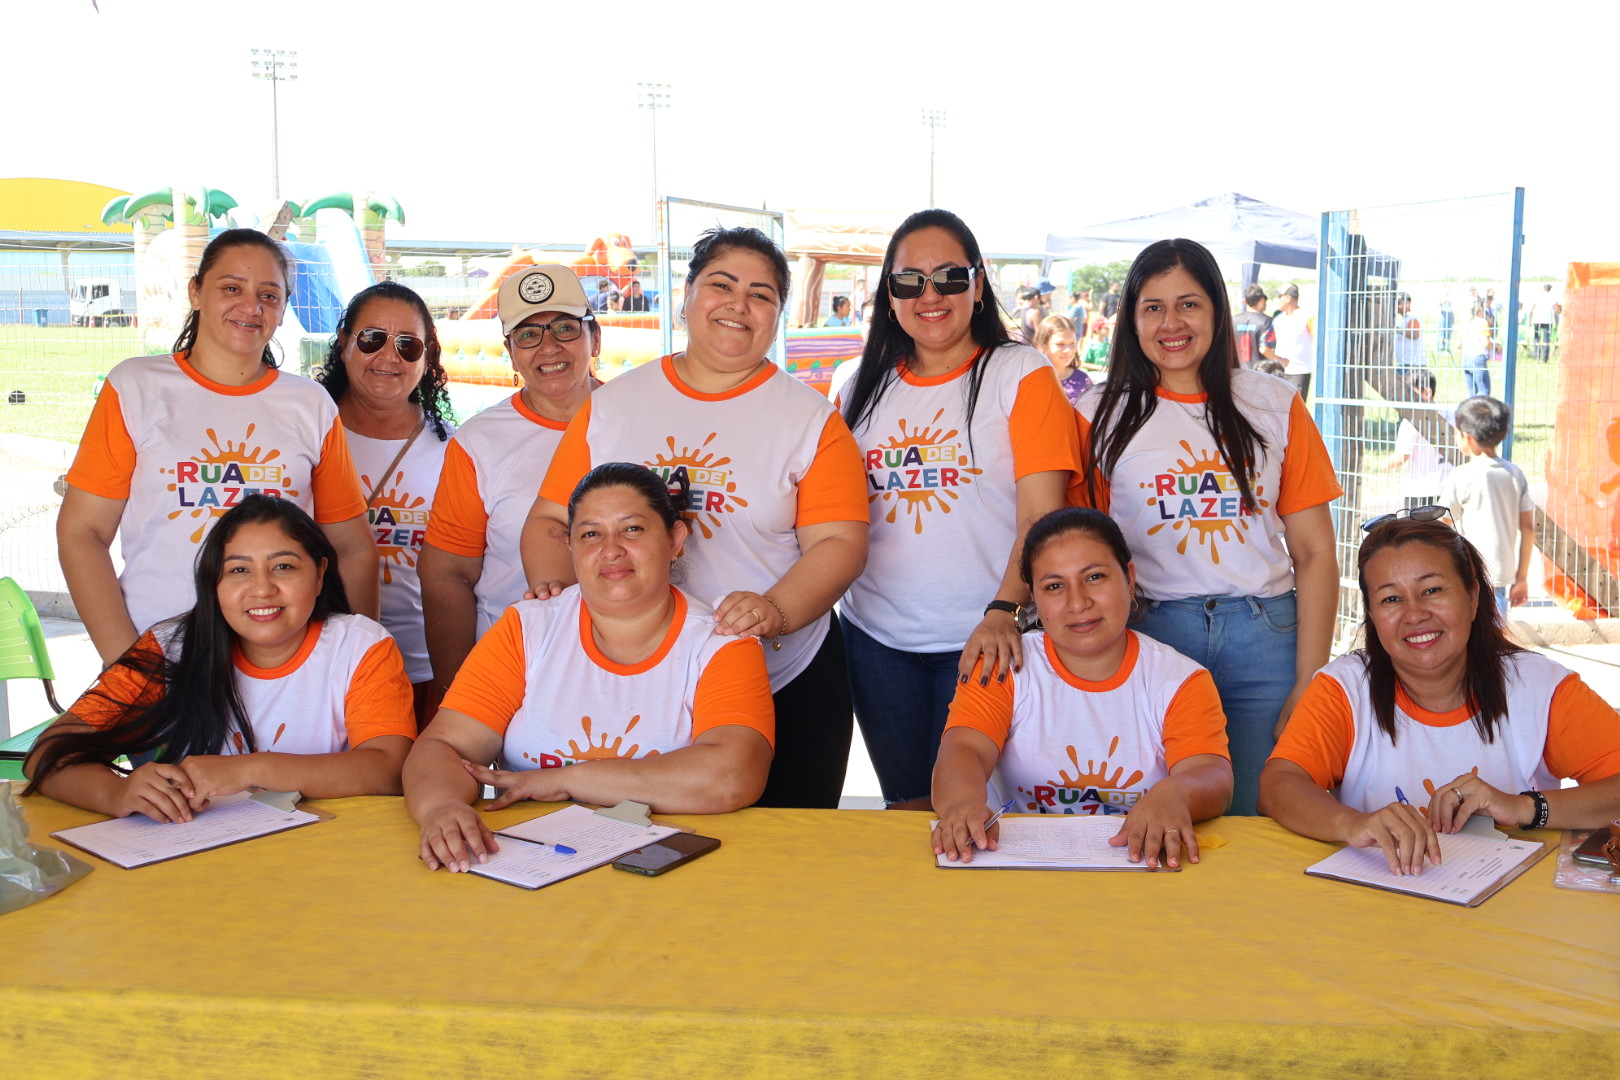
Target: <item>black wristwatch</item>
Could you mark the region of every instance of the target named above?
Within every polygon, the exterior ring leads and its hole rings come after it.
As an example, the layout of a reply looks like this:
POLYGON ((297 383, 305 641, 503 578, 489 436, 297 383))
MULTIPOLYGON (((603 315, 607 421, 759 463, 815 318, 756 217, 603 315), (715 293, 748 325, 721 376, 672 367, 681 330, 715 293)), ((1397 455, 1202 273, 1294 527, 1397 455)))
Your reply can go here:
POLYGON ((1532 822, 1521 827, 1530 830, 1540 830, 1546 826, 1549 816, 1549 804, 1544 794, 1537 790, 1528 790, 1519 793, 1523 796, 1529 796, 1533 800, 1535 807, 1535 814, 1532 822))
POLYGON ((996 610, 1002 611, 1011 615, 1017 620, 1020 610, 1020 605, 1010 601, 1006 601, 997 599, 990 602, 985 609, 984 614, 988 615, 991 611, 996 610))

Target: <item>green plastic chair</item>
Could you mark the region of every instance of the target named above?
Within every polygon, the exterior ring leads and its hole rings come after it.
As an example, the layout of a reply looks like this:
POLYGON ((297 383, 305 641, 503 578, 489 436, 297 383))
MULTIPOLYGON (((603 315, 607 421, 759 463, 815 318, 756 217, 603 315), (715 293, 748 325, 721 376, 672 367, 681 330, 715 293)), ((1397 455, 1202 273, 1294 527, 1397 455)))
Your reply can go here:
MULTIPOLYGON (((14 579, 0 577, 0 682, 20 678, 36 678, 41 680, 53 717, 63 711, 54 694, 53 681, 56 675, 51 664, 38 614, 26 593, 14 579)), ((0 742, 0 779, 22 780, 21 767, 38 736, 52 721, 47 721, 0 742)), ((0 717, 4 717, 6 711, 0 707, 0 717)))

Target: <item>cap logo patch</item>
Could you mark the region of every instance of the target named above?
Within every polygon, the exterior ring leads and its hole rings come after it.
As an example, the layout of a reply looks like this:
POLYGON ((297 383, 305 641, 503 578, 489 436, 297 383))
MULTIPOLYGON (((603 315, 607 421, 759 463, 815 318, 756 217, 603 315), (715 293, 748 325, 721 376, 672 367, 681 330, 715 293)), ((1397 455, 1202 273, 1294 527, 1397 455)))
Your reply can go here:
POLYGON ((523 301, 533 304, 543 303, 554 293, 554 283, 550 276, 542 272, 531 272, 520 281, 517 291, 523 301))

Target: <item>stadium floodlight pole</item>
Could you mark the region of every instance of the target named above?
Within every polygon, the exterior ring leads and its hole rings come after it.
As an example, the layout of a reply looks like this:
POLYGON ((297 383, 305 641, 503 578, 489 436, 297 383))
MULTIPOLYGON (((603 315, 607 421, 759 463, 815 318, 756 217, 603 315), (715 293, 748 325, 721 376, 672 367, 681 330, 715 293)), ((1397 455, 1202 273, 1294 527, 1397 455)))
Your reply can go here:
POLYGON ((947 125, 947 112, 943 109, 922 109, 922 122, 930 130, 929 202, 930 207, 935 206, 935 152, 937 131, 947 125))
POLYGON ((279 122, 278 83, 282 81, 297 81, 297 50, 265 49, 251 49, 251 78, 270 81, 272 88, 273 127, 272 132, 272 195, 275 200, 280 201, 279 180, 279 122))
POLYGON ((657 126, 657 114, 660 109, 666 109, 672 106, 672 84, 638 82, 638 107, 651 111, 652 131, 652 199, 654 218, 654 233, 658 228, 658 211, 659 189, 658 185, 657 126))

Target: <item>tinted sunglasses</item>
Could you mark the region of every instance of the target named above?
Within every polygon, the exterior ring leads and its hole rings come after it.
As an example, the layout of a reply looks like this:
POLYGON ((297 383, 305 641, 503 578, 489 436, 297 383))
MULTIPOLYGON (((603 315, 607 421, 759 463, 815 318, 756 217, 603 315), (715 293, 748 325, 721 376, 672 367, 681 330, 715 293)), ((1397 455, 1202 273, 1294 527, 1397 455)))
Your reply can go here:
POLYGON ((968 289, 977 271, 976 267, 945 267, 930 274, 913 271, 892 272, 887 275, 889 292, 894 299, 912 299, 922 296, 928 283, 932 282, 937 292, 943 296, 960 294, 968 289))
MULTIPOLYGON (((425 352, 425 342, 417 336, 401 333, 392 338, 396 354, 406 363, 413 363, 421 359, 425 352)), ((389 340, 389 332, 376 328, 367 328, 356 333, 355 339, 358 350, 364 354, 372 354, 380 351, 389 340)))
POLYGON ((1445 517, 1449 512, 1449 507, 1438 504, 1428 504, 1414 508, 1405 508, 1370 519, 1361 526, 1363 532, 1370 532, 1379 527, 1402 518, 1409 518, 1414 521, 1423 522, 1435 522, 1445 517))
POLYGON ((539 346, 543 340, 546 332, 550 331, 557 342, 570 342, 579 338, 584 330, 584 320, 577 318, 558 318, 548 323, 539 325, 527 325, 514 330, 510 336, 515 347, 522 349, 531 349, 539 346))

